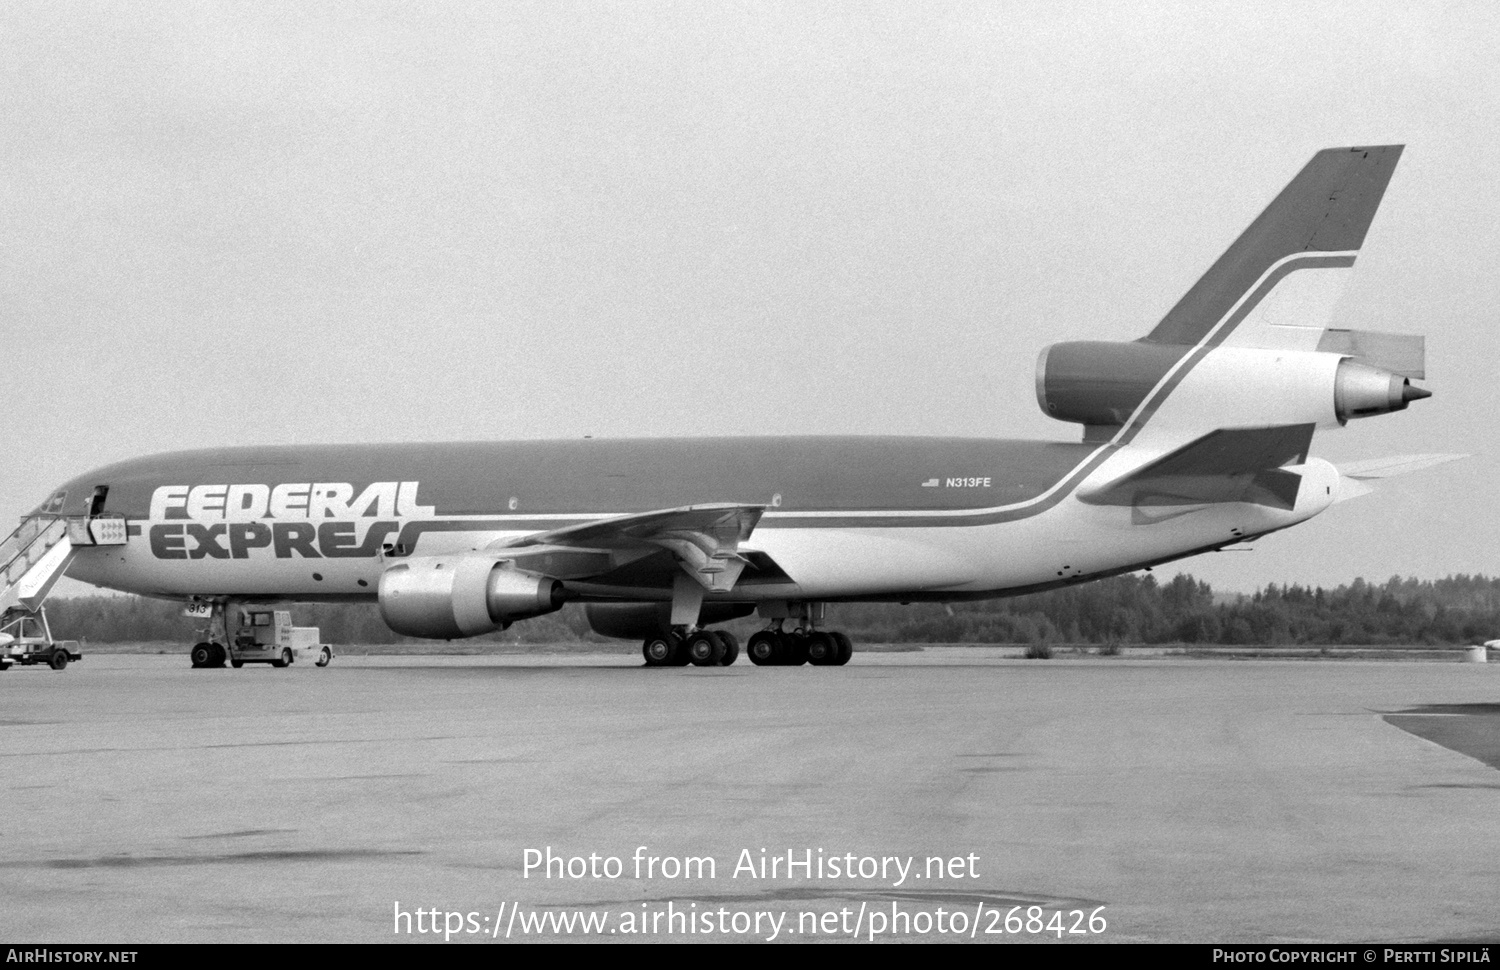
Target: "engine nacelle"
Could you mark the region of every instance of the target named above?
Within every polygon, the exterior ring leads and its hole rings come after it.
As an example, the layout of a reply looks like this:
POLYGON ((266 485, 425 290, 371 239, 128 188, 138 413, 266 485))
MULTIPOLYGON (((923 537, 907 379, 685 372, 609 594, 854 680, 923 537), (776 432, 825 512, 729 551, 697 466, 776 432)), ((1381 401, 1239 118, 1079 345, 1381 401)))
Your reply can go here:
MULTIPOLYGON (((1193 406, 1223 411, 1227 423, 1341 425, 1352 419, 1405 409, 1410 401, 1429 397, 1431 392, 1412 386, 1408 378, 1343 354, 1219 346, 1194 362, 1181 391, 1193 396, 1193 406)), ((1105 430, 1121 427, 1191 349, 1179 346, 1141 342, 1070 342, 1051 345, 1043 350, 1037 362, 1036 390, 1039 406, 1051 417, 1105 430)))
POLYGON ((1424 399, 1431 396, 1431 392, 1411 385, 1410 380, 1398 374, 1351 359, 1345 359, 1340 362, 1335 380, 1335 408, 1340 424, 1354 418, 1372 416, 1406 409, 1410 401, 1424 399))
POLYGON ((1185 347, 1139 342, 1078 341, 1053 344, 1043 349, 1037 361, 1036 376, 1036 396, 1043 413, 1058 419, 1093 426, 1119 426, 1124 424, 1149 393, 1186 352, 1185 347))
POLYGON ((382 618, 392 630, 403 635, 433 639, 451 639, 474 636, 509 626, 514 621, 554 612, 562 607, 565 597, 562 583, 552 578, 521 572, 508 562, 473 553, 445 557, 417 557, 391 565, 382 574, 377 591, 382 618))

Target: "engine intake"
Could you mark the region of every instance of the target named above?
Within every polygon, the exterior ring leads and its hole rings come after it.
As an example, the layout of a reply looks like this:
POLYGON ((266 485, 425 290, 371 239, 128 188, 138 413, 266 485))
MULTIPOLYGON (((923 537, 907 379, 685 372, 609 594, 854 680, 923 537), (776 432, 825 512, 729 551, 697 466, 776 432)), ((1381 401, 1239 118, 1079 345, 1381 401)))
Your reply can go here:
POLYGON ((1093 426, 1122 426, 1161 379, 1187 351, 1181 346, 1133 342, 1078 341, 1054 344, 1044 348, 1038 359, 1036 373, 1036 398, 1044 413, 1057 419, 1093 426))
POLYGON ((392 630, 403 635, 433 639, 451 639, 474 636, 506 627, 515 621, 560 610, 565 600, 565 590, 559 580, 518 571, 509 562, 475 554, 446 557, 420 557, 389 566, 382 574, 377 591, 382 618, 392 630))

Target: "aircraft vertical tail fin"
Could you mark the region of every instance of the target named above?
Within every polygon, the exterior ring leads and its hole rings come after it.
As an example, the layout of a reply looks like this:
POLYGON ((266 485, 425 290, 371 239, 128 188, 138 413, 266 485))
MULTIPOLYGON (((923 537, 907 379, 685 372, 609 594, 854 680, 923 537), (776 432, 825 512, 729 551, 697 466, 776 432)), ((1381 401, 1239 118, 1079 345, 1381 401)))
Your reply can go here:
POLYGON ((1328 327, 1404 146, 1329 149, 1317 153, 1145 338, 1128 342, 1074 341, 1051 345, 1039 357, 1036 375, 1037 401, 1049 416, 1085 425, 1085 441, 1138 445, 1140 453, 1164 454, 1216 430, 1277 427, 1335 427, 1351 419, 1394 412, 1431 394, 1409 382, 1424 377, 1424 338, 1328 327))
POLYGON ((1404 146, 1402 145, 1320 150, 1144 339, 1143 343, 1193 346, 1211 336, 1213 343, 1272 349, 1314 350, 1318 347, 1404 146))

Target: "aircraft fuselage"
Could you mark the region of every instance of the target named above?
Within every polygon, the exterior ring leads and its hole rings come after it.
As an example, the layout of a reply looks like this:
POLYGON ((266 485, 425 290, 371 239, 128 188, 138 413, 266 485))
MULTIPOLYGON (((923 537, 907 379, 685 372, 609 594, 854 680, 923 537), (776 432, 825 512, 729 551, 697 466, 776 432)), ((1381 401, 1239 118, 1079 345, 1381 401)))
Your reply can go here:
MULTIPOLYGON (((1241 503, 1146 523, 1128 509, 1084 505, 1072 493, 1112 452, 1115 446, 988 439, 888 437, 812 437, 543 441, 265 447, 200 450, 150 456, 99 469, 64 485, 61 514, 84 514, 97 486, 108 487, 102 512, 127 519, 127 545, 79 550, 68 574, 86 582, 145 595, 354 600, 374 598, 381 571, 394 559, 478 550, 526 534, 665 508, 726 501, 766 506, 746 553, 752 562, 726 600, 967 598, 1076 581, 1231 543, 1296 521, 1297 512, 1241 503)), ((639 563, 568 586, 575 598, 630 599, 666 595, 659 570, 639 563)))

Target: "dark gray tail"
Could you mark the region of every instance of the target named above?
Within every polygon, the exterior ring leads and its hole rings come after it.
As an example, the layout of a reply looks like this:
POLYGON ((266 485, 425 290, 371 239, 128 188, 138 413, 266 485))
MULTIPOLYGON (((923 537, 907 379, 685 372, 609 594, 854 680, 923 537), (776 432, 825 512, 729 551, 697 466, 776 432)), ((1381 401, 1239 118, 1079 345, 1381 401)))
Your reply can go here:
MULTIPOLYGON (((1297 269, 1330 269, 1351 267, 1405 146, 1391 145, 1362 148, 1339 148, 1320 151, 1143 340, 1156 344, 1195 345, 1222 323, 1214 342, 1225 340, 1229 333, 1280 280, 1297 269)), ((1322 328, 1327 320, 1297 320, 1293 326, 1322 328)))

